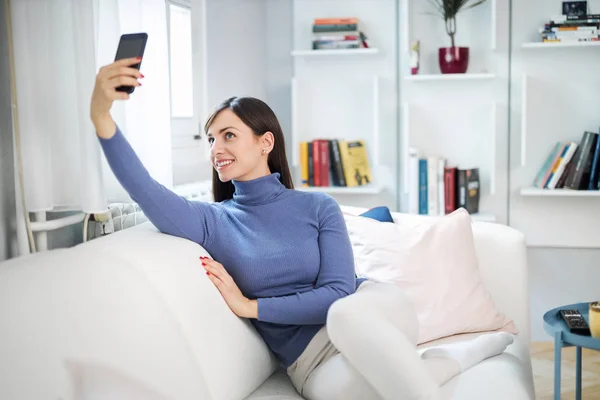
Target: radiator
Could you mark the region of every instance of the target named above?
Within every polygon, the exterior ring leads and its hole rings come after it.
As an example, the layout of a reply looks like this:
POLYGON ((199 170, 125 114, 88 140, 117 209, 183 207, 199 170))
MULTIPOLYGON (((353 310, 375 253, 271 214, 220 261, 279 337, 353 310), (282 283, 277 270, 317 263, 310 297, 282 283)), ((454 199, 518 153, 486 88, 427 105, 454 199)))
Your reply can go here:
MULTIPOLYGON (((116 232, 149 221, 137 203, 131 202, 129 203, 112 203, 108 205, 109 215, 91 215, 90 219, 87 223, 87 240, 91 240, 95 238, 116 232)), ((204 181, 175 186, 173 191, 179 195, 189 200, 193 201, 212 202, 213 198, 211 186, 211 181, 204 181)))

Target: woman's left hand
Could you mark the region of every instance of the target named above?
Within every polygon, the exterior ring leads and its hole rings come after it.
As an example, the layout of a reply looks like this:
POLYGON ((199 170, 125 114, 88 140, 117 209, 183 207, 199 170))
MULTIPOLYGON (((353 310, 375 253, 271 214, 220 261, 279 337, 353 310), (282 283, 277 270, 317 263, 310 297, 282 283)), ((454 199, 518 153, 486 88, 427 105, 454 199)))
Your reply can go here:
POLYGON ((215 285, 230 308, 237 316, 245 318, 258 318, 257 300, 250 300, 244 296, 231 276, 228 274, 223 265, 207 257, 200 257, 200 258, 209 278, 215 285))

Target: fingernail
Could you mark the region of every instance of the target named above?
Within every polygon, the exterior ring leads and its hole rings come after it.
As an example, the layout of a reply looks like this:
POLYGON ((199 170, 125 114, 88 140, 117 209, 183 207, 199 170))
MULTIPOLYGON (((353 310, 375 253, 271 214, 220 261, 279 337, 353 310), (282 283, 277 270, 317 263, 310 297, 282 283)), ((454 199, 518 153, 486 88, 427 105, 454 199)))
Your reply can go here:
POLYGON ((203 261, 202 264, 204 267, 206 265, 203 261))
POLYGON ((139 77, 144 78, 144 75, 142 74, 139 75, 141 76, 139 77))
POLYGON ((141 56, 136 58, 137 60, 141 60, 143 58, 141 56))
POLYGON ((206 271, 206 275, 210 275, 210 272, 206 271))

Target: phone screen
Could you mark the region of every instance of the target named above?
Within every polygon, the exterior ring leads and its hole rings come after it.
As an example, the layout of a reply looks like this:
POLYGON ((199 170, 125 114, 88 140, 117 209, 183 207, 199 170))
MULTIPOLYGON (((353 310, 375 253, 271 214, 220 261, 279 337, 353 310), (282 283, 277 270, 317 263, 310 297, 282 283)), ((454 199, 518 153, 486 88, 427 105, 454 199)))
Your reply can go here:
POLYGON ((143 55, 146 40, 140 37, 141 38, 130 38, 121 40, 118 47, 116 56, 115 61, 118 60, 133 57, 138 57, 143 55))
MULTIPOLYGON (((115 57, 115 61, 127 58, 138 57, 143 57, 148 36, 146 33, 135 33, 131 34, 125 34, 121 36, 115 57)), ((115 89, 131 94, 134 90, 134 86, 120 86, 115 89)), ((141 66, 141 62, 131 65, 132 68, 140 69, 141 66)))

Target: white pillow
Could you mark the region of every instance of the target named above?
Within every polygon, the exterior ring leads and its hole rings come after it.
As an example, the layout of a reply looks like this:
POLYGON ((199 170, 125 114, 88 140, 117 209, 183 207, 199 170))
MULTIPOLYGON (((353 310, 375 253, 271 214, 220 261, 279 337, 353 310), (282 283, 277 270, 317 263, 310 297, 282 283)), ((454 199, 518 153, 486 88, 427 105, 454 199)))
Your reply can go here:
POLYGON ((400 224, 379 221, 346 213, 344 215, 353 248, 357 275, 381 282, 393 282, 403 289, 415 307, 419 322, 419 344, 440 338, 461 333, 503 330, 514 333, 518 332, 513 322, 497 309, 481 280, 471 224, 470 216, 465 209, 459 209, 441 218, 421 219, 400 224))

